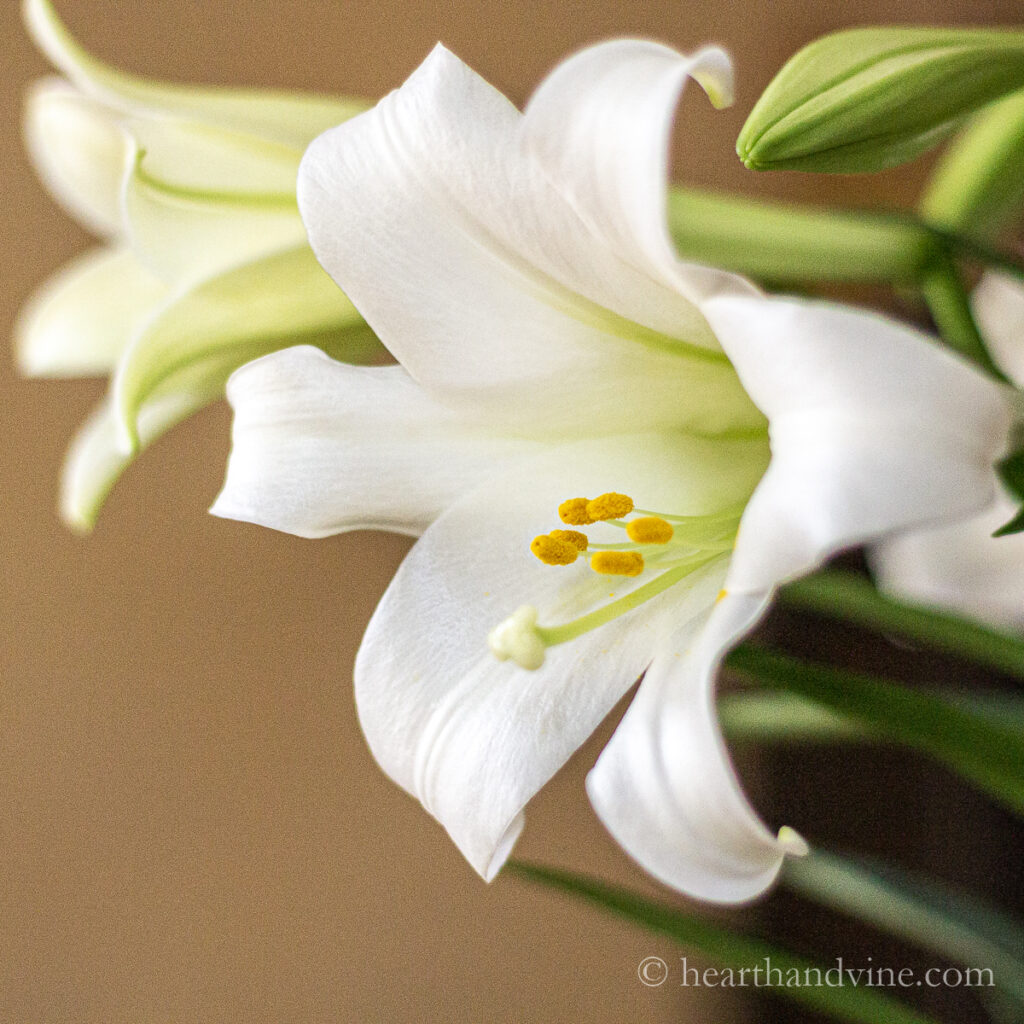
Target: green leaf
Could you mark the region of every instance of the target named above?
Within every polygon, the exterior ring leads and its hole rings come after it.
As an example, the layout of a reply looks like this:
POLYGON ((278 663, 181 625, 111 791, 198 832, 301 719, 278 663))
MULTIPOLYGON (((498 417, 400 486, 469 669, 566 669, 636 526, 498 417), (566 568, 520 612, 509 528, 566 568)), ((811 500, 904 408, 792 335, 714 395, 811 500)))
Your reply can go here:
POLYGON ((997 474, 1009 490, 1016 496, 1024 501, 1024 449, 1015 452, 1001 460, 996 466, 997 474))
MULTIPOLYGON (((734 974, 744 968, 751 970, 769 958, 772 968, 779 968, 785 977, 792 969, 805 978, 804 971, 818 969, 824 975, 826 968, 765 941, 737 933, 721 924, 662 905, 623 888, 561 870, 512 861, 504 869, 506 873, 559 890, 637 924, 649 931, 662 934, 734 974)), ((884 994, 880 989, 852 986, 807 985, 770 988, 765 985, 762 990, 852 1024, 934 1024, 933 1019, 884 994)))
MULTIPOLYGON (((724 694, 718 698, 719 719, 728 739, 732 743, 867 743, 884 741, 885 737, 866 726, 796 694, 755 691, 743 691, 724 694)), ((993 722, 1018 730, 1024 727, 1024 697, 989 693, 973 695, 965 699, 944 691, 947 701, 961 699, 971 710, 993 722)))
POLYGON ((823 742, 871 742, 874 734, 862 725, 804 698, 788 693, 747 692, 724 694, 718 698, 719 721, 730 742, 808 743, 823 742))
POLYGON ((777 283, 808 281, 876 281, 899 284, 915 284, 935 254, 935 241, 925 228, 907 219, 878 214, 828 210, 794 204, 748 199, 691 189, 671 188, 668 201, 668 219, 674 240, 682 257, 777 283))
POLYGON ((935 758, 1018 813, 1024 813, 1024 729, 1003 724, 965 704, 874 677, 802 661, 746 644, 736 647, 727 657, 726 666, 750 679, 801 695, 870 729, 882 737, 935 758))
POLYGON ((923 948, 971 968, 991 970, 994 983, 1024 1015, 1024 924, 972 898, 941 884, 886 865, 861 863, 815 849, 807 858, 789 858, 783 868, 782 883, 806 898, 850 915, 923 948))
POLYGON ((993 532, 992 536, 995 538, 1017 534, 1024 531, 1024 508, 1022 508, 1013 518, 993 532))
POLYGON ((779 592, 779 599, 790 606, 824 614, 865 627, 899 636, 912 642, 926 645, 948 654, 973 661, 1024 680, 1024 640, 989 628, 946 612, 941 612, 901 602, 879 593, 867 579, 851 573, 831 570, 789 584, 779 592))
POLYGON ((757 102, 739 136, 736 151, 751 170, 790 169, 827 172, 872 172, 910 161, 943 139, 968 115, 997 98, 1024 86, 1024 32, 994 29, 890 27, 853 29, 828 35, 801 49, 780 71, 757 102))
POLYGON ((131 113, 171 114, 258 136, 303 149, 320 133, 346 120, 370 105, 364 101, 268 90, 221 89, 157 82, 120 72, 88 54, 79 46, 57 16, 49 0, 23 0, 23 14, 26 25, 35 42, 60 71, 84 91, 131 113))

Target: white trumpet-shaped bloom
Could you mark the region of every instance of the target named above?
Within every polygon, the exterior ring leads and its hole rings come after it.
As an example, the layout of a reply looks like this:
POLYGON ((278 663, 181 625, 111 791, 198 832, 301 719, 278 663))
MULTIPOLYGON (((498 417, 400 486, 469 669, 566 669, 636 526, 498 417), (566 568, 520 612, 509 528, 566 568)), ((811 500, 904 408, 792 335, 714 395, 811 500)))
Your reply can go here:
POLYGON ((642 674, 638 693, 588 778, 588 792, 600 818, 633 858, 670 886, 712 900, 735 903, 769 886, 786 853, 805 849, 795 832, 768 830, 747 802, 731 767, 715 715, 714 678, 725 651, 757 622, 777 584, 812 568, 837 549, 897 527, 968 513, 992 497, 991 463, 1003 444, 1008 418, 1000 389, 923 336, 877 316, 819 303, 765 297, 742 278, 678 260, 664 226, 667 150, 674 110, 686 78, 695 78, 717 103, 729 100, 729 59, 714 47, 688 58, 646 41, 615 41, 586 50, 554 70, 522 113, 440 46, 396 93, 311 144, 299 173, 299 203, 315 253, 401 364, 388 368, 353 369, 305 347, 269 355, 237 371, 227 389, 235 411, 234 445, 225 486, 213 512, 313 537, 369 525, 420 535, 369 624, 355 667, 356 697, 364 732, 381 766, 440 820, 476 870, 488 880, 499 870, 523 826, 523 808, 642 674))
MULTIPOLYGON (((895 596, 926 605, 948 609, 1004 630, 1024 631, 1024 533, 995 537, 992 533, 1010 521, 1020 511, 1020 501, 1002 491, 991 506, 975 516, 929 529, 908 531, 880 542, 871 551, 871 564, 878 583, 895 596)), ((993 359, 1008 378, 1019 387, 1024 387, 1024 284, 1002 273, 990 272, 983 277, 973 296, 974 311, 993 359)))
POLYGON ((17 358, 23 373, 45 377, 111 376, 111 393, 77 434, 65 464, 60 511, 72 527, 91 528, 109 490, 138 448, 221 395, 230 372, 251 358, 307 338, 343 357, 358 360, 377 349, 361 318, 313 259, 296 203, 295 180, 304 146, 325 128, 362 109, 362 103, 305 95, 169 84, 130 76, 103 64, 78 46, 46 0, 23 0, 24 22, 38 45, 65 77, 34 82, 25 100, 25 142, 40 179, 67 211, 103 241, 43 284, 23 310, 16 329, 17 358))

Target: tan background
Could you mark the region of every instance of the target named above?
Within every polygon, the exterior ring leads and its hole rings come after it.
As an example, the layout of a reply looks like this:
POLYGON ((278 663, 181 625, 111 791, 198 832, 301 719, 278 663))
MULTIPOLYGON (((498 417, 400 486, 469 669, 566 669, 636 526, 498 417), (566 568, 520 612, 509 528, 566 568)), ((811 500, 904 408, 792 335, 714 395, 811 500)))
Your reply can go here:
MULTIPOLYGON (((151 451, 118 487, 93 538, 73 538, 55 520, 55 487, 64 444, 101 391, 101 384, 19 382, 6 359, 0 365, 3 669, 0 693, 0 1021, 671 1021, 696 1018, 685 991, 640 987, 635 964, 646 954, 676 955, 670 944, 506 877, 487 888, 467 867, 438 826, 377 771, 359 736, 350 693, 350 668, 361 631, 407 543, 394 537, 361 534, 310 543, 206 516, 224 467, 229 421, 225 407, 212 409, 151 451)), ((906 202, 921 167, 862 180, 753 175, 741 169, 731 149, 743 117, 771 74, 798 45, 837 26, 874 21, 1014 22, 1022 11, 1018 2, 862 0, 855 6, 794 0, 519 2, 348 2, 63 0, 62 13, 87 47, 137 72, 196 81, 272 85, 377 95, 401 82, 439 38, 519 102, 558 57, 588 41, 623 33, 651 35, 686 49, 710 40, 728 45, 739 62, 740 88, 736 109, 717 115, 691 95, 678 137, 678 172, 696 183, 857 204, 906 202)), ((40 192, 19 150, 18 97, 25 83, 47 69, 20 31, 16 2, 3 0, 3 334, 30 288, 88 241, 40 192)), ((598 747, 592 744, 536 801, 518 854, 645 885, 589 814, 580 782, 598 747)), ((698 1019, 722 1019, 705 1006, 698 1019)))

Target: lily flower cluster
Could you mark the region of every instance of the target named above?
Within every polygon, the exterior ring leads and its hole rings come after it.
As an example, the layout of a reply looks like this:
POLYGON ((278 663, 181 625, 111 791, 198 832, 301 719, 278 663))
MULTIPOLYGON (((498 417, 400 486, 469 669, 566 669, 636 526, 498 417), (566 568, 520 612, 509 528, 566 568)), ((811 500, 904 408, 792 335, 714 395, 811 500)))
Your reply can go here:
POLYGON ((679 260, 666 231, 667 150, 675 108, 686 81, 694 78, 718 106, 731 100, 731 66, 717 47, 687 57, 652 43, 621 39, 589 48, 557 67, 522 112, 440 46, 399 90, 312 141, 299 167, 298 203, 314 253, 400 365, 353 367, 305 345, 276 352, 238 369, 227 385, 235 417, 228 477, 213 512, 314 538, 354 528, 385 528, 418 537, 373 617, 356 661, 356 700, 365 735, 382 768, 435 815, 483 878, 495 876, 523 828, 524 807, 641 676, 640 688, 587 780, 590 801, 609 831, 644 868, 673 888, 720 903, 749 900, 770 885, 785 856, 807 850, 795 831, 768 829, 747 801, 731 766, 715 713, 715 678, 725 653, 760 620, 778 585, 811 570, 845 546, 982 511, 994 497, 993 465, 1006 447, 1012 416, 1006 390, 920 332, 877 315, 826 303, 770 296, 733 274, 679 260))
POLYGON ((310 340, 343 359, 373 359, 380 347, 354 309, 323 272, 311 254, 295 200, 295 176, 305 145, 323 130, 346 119, 365 105, 353 101, 282 93, 191 87, 155 82, 120 73, 84 52, 57 18, 48 0, 25 0, 24 19, 37 44, 65 77, 38 81, 27 98, 24 132, 34 165, 53 196, 102 243, 46 282, 28 304, 17 327, 17 358, 24 373, 45 377, 111 376, 111 393, 78 433, 67 456, 60 509, 68 524, 83 531, 93 527, 107 493, 140 448, 221 395, 230 372, 246 361, 286 344, 310 340))

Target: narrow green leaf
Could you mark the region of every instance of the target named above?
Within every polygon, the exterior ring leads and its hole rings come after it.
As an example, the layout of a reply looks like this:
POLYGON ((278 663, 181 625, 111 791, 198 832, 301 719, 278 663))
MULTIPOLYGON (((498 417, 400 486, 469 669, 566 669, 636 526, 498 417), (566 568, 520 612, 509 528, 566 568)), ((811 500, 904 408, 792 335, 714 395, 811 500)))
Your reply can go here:
POLYGON ((888 865, 862 863, 815 849, 808 857, 788 859, 783 870, 782 883, 806 898, 861 919, 884 931, 971 968, 991 970, 994 983, 1024 1011, 1024 924, 970 897, 934 881, 915 876, 888 865))
POLYGON ((871 742, 873 733, 861 724, 799 696, 787 693, 765 693, 757 690, 721 695, 718 700, 719 721, 730 742, 804 743, 827 742, 871 742))
MULTIPOLYGON (((760 939, 739 934, 720 924, 665 906, 625 889, 566 871, 513 861, 506 865, 505 872, 559 890, 637 924, 649 931, 664 935, 721 967, 736 972, 764 964, 766 958, 786 976, 791 970, 803 977, 808 969, 824 972, 826 968, 760 939)), ((851 1024, 935 1024, 931 1018, 908 1007, 877 989, 851 986, 833 987, 809 985, 772 988, 761 989, 851 1024)))
POLYGON ((929 693, 914 690, 893 682, 802 661, 745 643, 732 651, 725 660, 728 667, 750 679, 800 694, 873 730, 881 736, 935 758, 1018 813, 1024 813, 1024 730, 995 721, 973 709, 929 693))
POLYGON ((904 603, 882 595, 867 579, 851 573, 831 570, 789 584, 780 591, 779 599, 786 604, 826 615, 879 631, 895 634, 915 643, 920 643, 952 655, 977 662, 995 670, 1024 679, 1024 640, 985 627, 954 615, 904 603))
POLYGON ((1013 518, 993 532, 992 536, 995 538, 1012 535, 1024 532, 1024 508, 1022 508, 1013 518))
MULTIPOLYGON (((866 726, 803 697, 788 693, 764 692, 759 690, 728 693, 718 698, 719 718, 727 737, 731 743, 864 743, 884 741, 884 736, 866 726)), ((961 699, 974 712, 992 721, 1017 730, 1024 729, 1024 697, 1001 694, 977 694, 965 699, 948 693, 942 693, 947 700, 961 699)))
POLYGON ((942 140, 968 115, 993 100, 1024 86, 1024 32, 995 29, 897 27, 852 29, 828 35, 804 47, 786 63, 757 102, 739 136, 737 150, 745 165, 756 170, 783 168, 827 172, 870 172, 907 162, 942 140))
POLYGON ((935 253, 935 241, 924 228, 911 220, 879 214, 821 209, 809 206, 750 199, 690 189, 671 188, 667 209, 671 232, 682 257, 779 283, 807 281, 882 282, 901 284, 915 284, 935 253))

